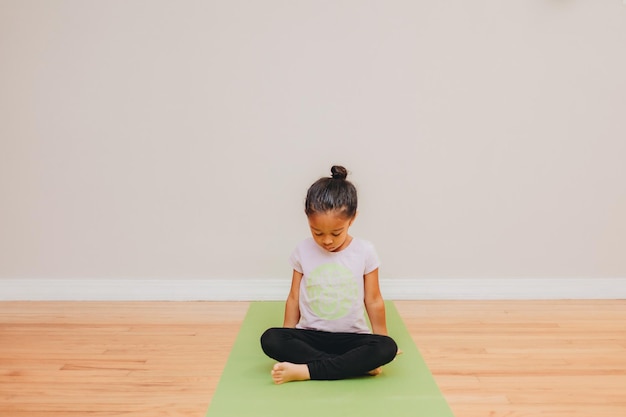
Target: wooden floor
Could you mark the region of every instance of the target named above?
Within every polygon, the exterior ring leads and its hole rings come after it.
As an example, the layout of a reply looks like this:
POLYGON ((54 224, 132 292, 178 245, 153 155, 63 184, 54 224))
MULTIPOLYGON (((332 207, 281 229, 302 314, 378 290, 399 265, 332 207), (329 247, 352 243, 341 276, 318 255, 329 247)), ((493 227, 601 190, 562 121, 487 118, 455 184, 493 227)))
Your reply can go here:
MULTIPOLYGON (((204 417, 248 304, 240 302, 4 302, 0 306, 0 417, 109 416, 167 416, 204 417)), ((626 416, 626 300, 599 301, 397 301, 396 305, 456 417, 619 417, 626 416)))

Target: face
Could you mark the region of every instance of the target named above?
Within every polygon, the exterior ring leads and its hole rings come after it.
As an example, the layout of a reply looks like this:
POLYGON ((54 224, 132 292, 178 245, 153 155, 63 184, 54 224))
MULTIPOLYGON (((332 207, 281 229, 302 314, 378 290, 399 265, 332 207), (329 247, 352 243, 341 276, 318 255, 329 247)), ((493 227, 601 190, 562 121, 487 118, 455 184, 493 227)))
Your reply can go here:
POLYGON ((329 252, 337 252, 342 250, 349 245, 352 238, 348 235, 348 230, 355 218, 347 218, 339 212, 335 211, 331 211, 323 213, 315 213, 307 217, 313 238, 318 245, 329 252))

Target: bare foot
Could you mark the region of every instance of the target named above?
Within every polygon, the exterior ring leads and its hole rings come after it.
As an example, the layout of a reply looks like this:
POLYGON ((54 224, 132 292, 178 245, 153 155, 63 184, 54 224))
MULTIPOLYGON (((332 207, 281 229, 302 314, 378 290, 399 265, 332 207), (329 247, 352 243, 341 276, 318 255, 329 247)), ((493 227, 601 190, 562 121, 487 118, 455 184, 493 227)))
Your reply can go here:
POLYGON ((379 375, 382 373, 382 367, 379 367, 375 369, 368 372, 368 375, 374 376, 379 375))
POLYGON ((297 381, 309 380, 310 376, 308 366, 305 364, 295 364, 288 362, 282 362, 274 365, 271 374, 273 379, 276 384, 281 384, 286 382, 297 381))

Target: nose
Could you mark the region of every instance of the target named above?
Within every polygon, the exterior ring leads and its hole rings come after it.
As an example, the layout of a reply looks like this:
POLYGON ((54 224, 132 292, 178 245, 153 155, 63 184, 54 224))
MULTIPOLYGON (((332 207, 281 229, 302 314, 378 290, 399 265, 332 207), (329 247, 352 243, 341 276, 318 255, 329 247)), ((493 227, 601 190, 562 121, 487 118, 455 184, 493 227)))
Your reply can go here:
POLYGON ((327 237, 323 238, 323 244, 327 246, 328 246, 332 245, 333 241, 331 237, 327 237))

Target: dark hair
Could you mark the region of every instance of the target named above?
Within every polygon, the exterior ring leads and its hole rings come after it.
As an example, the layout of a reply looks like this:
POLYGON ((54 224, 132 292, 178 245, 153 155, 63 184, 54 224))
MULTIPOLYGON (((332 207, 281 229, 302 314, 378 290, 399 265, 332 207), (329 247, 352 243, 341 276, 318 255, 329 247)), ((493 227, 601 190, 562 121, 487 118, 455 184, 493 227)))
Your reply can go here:
POLYGON ((307 192, 305 204, 305 212, 307 216, 317 213, 324 213, 330 211, 340 211, 346 218, 352 218, 356 215, 357 207, 357 192, 355 187, 350 181, 346 180, 348 172, 343 166, 333 166, 331 169, 331 177, 325 177, 321 178, 311 185, 307 192))

